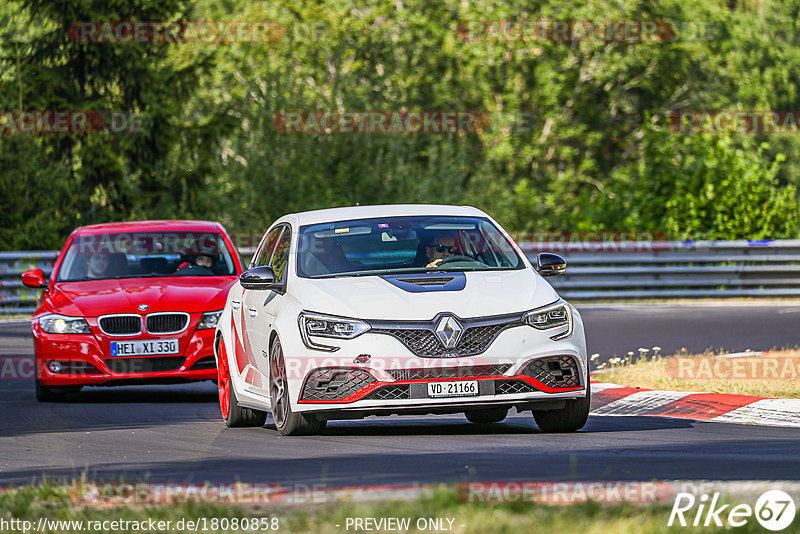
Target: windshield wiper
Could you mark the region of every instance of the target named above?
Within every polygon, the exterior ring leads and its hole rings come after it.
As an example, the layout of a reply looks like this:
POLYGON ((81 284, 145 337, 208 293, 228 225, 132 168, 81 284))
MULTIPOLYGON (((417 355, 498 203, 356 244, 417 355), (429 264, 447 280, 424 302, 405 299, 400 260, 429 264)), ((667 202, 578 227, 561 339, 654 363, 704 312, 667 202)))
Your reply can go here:
POLYGON ((122 279, 139 278, 162 277, 168 277, 173 275, 167 274, 147 273, 149 274, 124 275, 120 275, 108 277, 100 278, 92 278, 86 277, 74 279, 70 279, 58 280, 58 282, 75 282, 92 281, 115 280, 122 279))
POLYGON ((398 275, 421 273, 431 274, 436 273, 438 274, 450 272, 462 272, 468 270, 479 270, 480 268, 465 268, 450 269, 435 267, 437 268, 409 268, 387 269, 364 271, 356 271, 313 277, 316 279, 339 278, 373 276, 389 275, 400 274, 398 275))
POLYGON ((109 279, 120 279, 139 278, 160 277, 171 276, 171 275, 152 273, 147 274, 123 275, 119 275, 108 278, 109 279))

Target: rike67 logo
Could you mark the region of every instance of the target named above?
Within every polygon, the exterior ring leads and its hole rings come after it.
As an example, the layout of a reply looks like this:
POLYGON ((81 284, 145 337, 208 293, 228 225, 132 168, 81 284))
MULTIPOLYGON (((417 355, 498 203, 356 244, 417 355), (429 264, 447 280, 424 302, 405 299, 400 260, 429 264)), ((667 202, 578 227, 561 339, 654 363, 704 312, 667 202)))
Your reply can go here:
POLYGON ((679 525, 685 527, 689 525, 696 527, 701 526, 705 527, 714 526, 723 527, 725 521, 731 527, 740 527, 745 525, 754 517, 759 524, 764 528, 771 531, 781 531, 791 525, 795 517, 796 510, 794 501, 790 495, 780 490, 771 490, 762 494, 757 500, 754 508, 747 504, 730 505, 720 503, 720 493, 714 493, 710 498, 706 492, 698 498, 690 493, 677 493, 667 526, 679 525))

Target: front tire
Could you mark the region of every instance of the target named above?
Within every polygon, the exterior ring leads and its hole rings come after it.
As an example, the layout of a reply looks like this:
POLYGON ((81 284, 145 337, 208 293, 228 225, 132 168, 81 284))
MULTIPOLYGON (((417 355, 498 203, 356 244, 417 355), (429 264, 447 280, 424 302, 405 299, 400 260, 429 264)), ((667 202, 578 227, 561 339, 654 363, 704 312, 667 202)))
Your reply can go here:
POLYGON ((267 412, 256 410, 239 406, 231 380, 228 359, 224 341, 220 340, 218 348, 218 376, 217 381, 219 398, 221 413, 225 422, 228 427, 261 427, 266 423, 267 412))
POLYGON ((38 377, 35 378, 35 397, 38 402, 65 402, 70 394, 76 394, 81 390, 81 386, 46 386, 41 383, 38 377))
POLYGON ((586 424, 591 404, 591 392, 590 383, 587 381, 585 397, 566 401, 565 407, 559 410, 533 411, 533 416, 536 423, 543 432, 548 433, 561 433, 574 432, 582 428, 586 424))
POLYGON ((282 347, 277 336, 273 342, 270 352, 270 393, 273 419, 277 430, 283 436, 309 435, 321 433, 326 425, 326 421, 319 421, 316 416, 292 412, 288 388, 288 381, 282 347))

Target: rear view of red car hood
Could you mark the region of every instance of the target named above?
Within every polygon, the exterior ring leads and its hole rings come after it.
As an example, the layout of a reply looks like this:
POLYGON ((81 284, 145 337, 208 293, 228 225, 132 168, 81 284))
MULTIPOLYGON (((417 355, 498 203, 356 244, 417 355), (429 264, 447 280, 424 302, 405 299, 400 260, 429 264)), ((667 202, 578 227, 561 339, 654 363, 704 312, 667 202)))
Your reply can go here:
POLYGON ((65 315, 93 317, 113 313, 144 313, 136 307, 143 304, 149 306, 145 313, 165 311, 184 311, 189 313, 220 310, 224 307, 228 290, 235 281, 236 277, 159 277, 157 278, 137 278, 58 283, 49 298, 51 308, 65 315))

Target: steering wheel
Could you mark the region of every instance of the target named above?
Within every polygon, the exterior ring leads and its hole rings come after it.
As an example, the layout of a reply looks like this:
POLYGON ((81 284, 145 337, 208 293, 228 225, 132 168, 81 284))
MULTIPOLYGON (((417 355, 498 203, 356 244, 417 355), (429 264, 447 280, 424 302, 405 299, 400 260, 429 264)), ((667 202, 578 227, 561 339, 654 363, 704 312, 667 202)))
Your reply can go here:
POLYGON ((443 259, 437 266, 443 265, 447 263, 451 263, 461 261, 477 262, 474 258, 464 255, 455 255, 443 259))
POLYGON ((193 276, 202 276, 213 275, 214 273, 208 268, 192 264, 190 264, 183 266, 179 267, 174 274, 176 275, 193 276))

